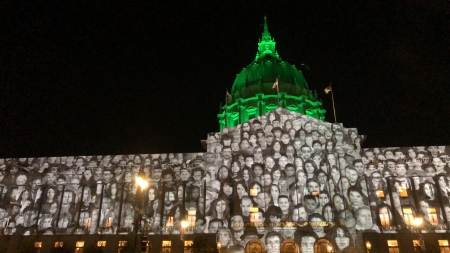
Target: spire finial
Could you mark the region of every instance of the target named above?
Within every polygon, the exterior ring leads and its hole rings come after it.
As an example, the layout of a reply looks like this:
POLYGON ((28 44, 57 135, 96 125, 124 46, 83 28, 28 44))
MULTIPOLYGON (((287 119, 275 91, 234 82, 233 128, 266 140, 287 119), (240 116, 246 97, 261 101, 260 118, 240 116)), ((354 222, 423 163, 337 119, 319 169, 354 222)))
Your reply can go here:
POLYGON ((262 40, 270 40, 271 38, 270 34, 268 30, 268 28, 267 19, 265 15, 264 18, 264 28, 263 33, 262 40))
POLYGON ((267 18, 265 14, 264 19, 264 29, 262 35, 262 37, 258 44, 258 52, 256 56, 255 60, 257 60, 266 56, 266 55, 270 55, 274 57, 279 59, 279 55, 276 53, 275 46, 275 42, 273 38, 271 36, 268 29, 267 18))

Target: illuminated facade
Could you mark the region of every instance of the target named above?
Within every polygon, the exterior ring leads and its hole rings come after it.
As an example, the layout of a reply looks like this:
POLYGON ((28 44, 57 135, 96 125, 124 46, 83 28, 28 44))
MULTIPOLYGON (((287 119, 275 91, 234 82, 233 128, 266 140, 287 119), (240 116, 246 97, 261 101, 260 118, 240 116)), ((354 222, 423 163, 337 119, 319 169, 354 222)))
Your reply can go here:
POLYGON ((221 252, 297 252, 308 253, 337 252, 418 252, 421 247, 436 248, 443 252, 450 252, 448 228, 450 219, 450 146, 428 146, 379 148, 361 148, 364 136, 359 135, 357 129, 323 121, 324 110, 314 94, 309 91, 303 77, 295 68, 280 60, 266 25, 255 62, 257 70, 267 73, 269 60, 277 66, 288 66, 282 71, 263 75, 260 84, 254 84, 251 78, 257 72, 246 70, 238 76, 231 92, 232 98, 219 116, 221 132, 207 134, 207 150, 203 153, 182 153, 16 158, 0 159, 0 219, 2 252, 89 252, 103 249, 107 252, 117 251, 178 252, 214 252, 219 244, 221 252), (136 180, 138 176, 150 185, 146 187, 139 186, 136 180), (278 77, 280 94, 271 88, 278 77))

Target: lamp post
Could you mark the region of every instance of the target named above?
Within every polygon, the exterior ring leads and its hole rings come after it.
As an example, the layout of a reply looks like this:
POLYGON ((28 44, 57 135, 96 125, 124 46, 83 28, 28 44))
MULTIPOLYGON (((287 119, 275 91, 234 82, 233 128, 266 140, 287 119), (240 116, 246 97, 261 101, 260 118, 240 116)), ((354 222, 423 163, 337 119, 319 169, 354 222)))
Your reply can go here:
POLYGON ((420 227, 421 226, 423 222, 423 218, 419 217, 418 217, 413 220, 413 224, 416 228, 417 232, 418 230, 419 236, 420 247, 423 251, 425 249, 424 244, 424 242, 422 236, 422 231, 420 227))
POLYGON ((185 230, 189 225, 188 221, 184 220, 183 221, 182 219, 181 224, 180 238, 183 242, 184 240, 184 234, 185 230))
POLYGON ((141 192, 140 196, 142 199, 142 204, 140 209, 139 210, 138 217, 137 221, 135 225, 135 251, 138 247, 136 246, 137 240, 138 231, 141 229, 142 235, 143 233, 143 231, 141 227, 142 223, 143 223, 144 209, 145 200, 144 191, 148 186, 149 184, 147 180, 145 178, 145 173, 144 175, 143 171, 140 171, 138 175, 135 180, 136 180, 136 184, 141 188, 141 192))
POLYGON ((371 247, 372 246, 370 241, 366 241, 365 245, 366 247, 367 253, 370 253, 371 247))
POLYGON ((223 244, 219 241, 217 241, 217 245, 218 253, 220 253, 222 245, 223 244))

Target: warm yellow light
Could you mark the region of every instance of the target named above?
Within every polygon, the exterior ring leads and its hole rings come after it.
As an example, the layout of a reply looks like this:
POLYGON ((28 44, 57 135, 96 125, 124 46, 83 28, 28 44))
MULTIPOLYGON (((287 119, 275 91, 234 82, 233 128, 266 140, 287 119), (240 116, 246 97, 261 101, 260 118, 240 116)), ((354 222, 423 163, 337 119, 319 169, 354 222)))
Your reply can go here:
POLYGON ((313 190, 312 195, 316 196, 319 195, 320 192, 316 191, 314 191, 313 190))
POLYGON ((183 220, 182 222, 181 220, 181 224, 182 228, 184 228, 188 227, 189 223, 187 221, 183 220))
POLYGON ((189 210, 188 213, 189 216, 195 216, 196 214, 196 210, 189 210))
POLYGON ((439 244, 439 246, 448 247, 449 245, 449 244, 448 240, 438 240, 439 244))
POLYGON ((258 207, 251 207, 250 210, 251 213, 257 213, 258 211, 258 207))
POLYGON ((221 242, 219 240, 217 243, 217 249, 220 250, 222 246, 221 242))
POLYGON ((377 197, 380 198, 384 198, 384 191, 380 190, 377 190, 376 193, 377 197))
POLYGON ((371 245, 370 241, 366 241, 366 249, 371 250, 371 245))
POLYGON ((421 225, 423 221, 423 219, 421 218, 417 218, 413 220, 413 224, 417 227, 421 225))
POLYGON ((148 185, 149 183, 147 181, 140 177, 137 177, 136 179, 136 183, 143 189, 145 189, 148 185))
POLYGON ((257 196, 258 190, 256 188, 252 188, 251 190, 250 188, 250 196, 257 196))

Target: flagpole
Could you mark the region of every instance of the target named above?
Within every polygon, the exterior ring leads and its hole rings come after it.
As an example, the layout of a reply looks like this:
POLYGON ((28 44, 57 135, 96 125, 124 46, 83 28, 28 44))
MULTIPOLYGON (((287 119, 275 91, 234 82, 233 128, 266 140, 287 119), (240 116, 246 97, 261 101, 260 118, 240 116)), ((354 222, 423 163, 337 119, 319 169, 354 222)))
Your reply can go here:
POLYGON ((280 106, 279 103, 279 86, 278 77, 277 79, 277 92, 278 102, 278 106, 280 106))
POLYGON ((333 93, 333 89, 331 89, 332 101, 334 114, 335 122, 336 124, 337 122, 335 109, 334 97, 333 93))

